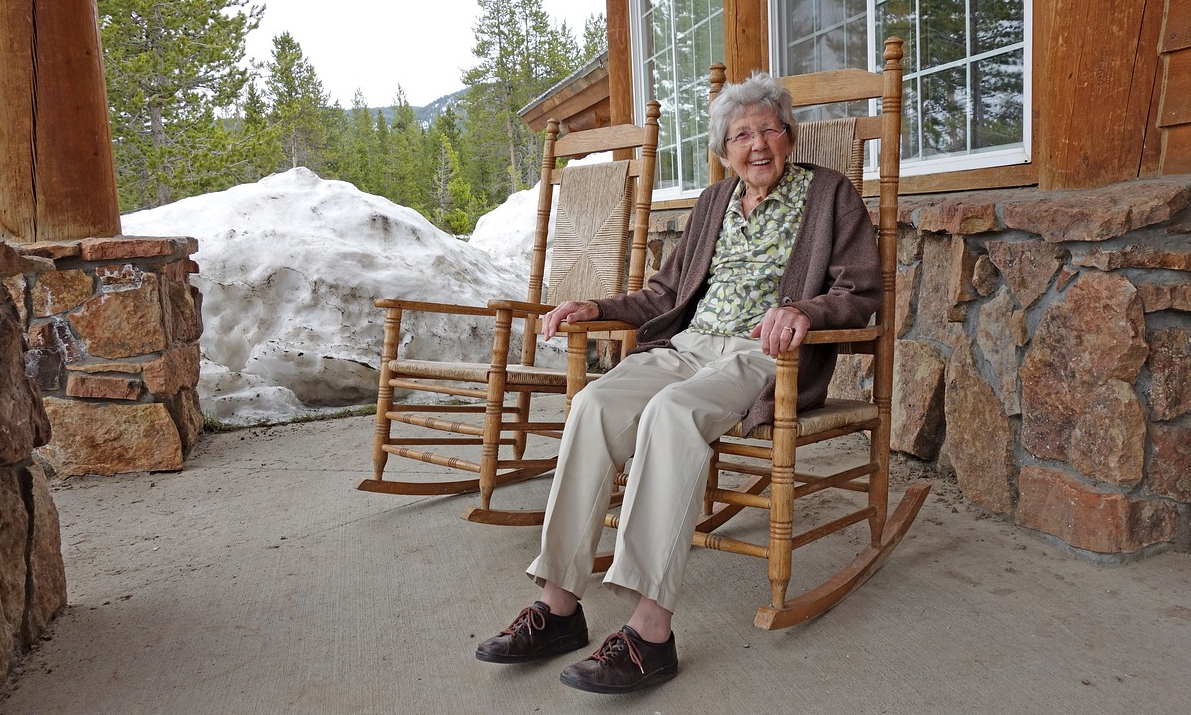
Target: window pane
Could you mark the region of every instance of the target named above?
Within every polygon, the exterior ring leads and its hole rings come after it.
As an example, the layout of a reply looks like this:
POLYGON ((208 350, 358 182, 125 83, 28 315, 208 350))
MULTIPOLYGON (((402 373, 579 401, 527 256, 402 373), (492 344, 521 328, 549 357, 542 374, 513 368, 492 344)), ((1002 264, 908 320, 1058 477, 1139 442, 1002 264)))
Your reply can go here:
POLYGON ((864 15, 867 11, 867 4, 866 0, 846 0, 845 5, 845 11, 847 18, 851 19, 858 15, 864 15))
POLYGON ((845 28, 845 67, 868 70, 867 53, 867 25, 865 17, 861 16, 847 24, 845 28))
POLYGON ((644 68, 647 87, 640 93, 647 98, 654 97, 661 103, 662 117, 660 129, 656 189, 696 189, 706 185, 707 176, 706 159, 707 88, 708 65, 723 58, 723 37, 722 4, 716 0, 639 0, 641 9, 641 46, 652 47, 644 68))
POLYGON ((814 44, 815 40, 813 38, 794 44, 790 49, 784 73, 791 75, 810 73, 816 71, 814 44))
POLYGON ((876 36, 875 67, 880 68, 884 65, 883 56, 885 39, 895 35, 903 40, 903 70, 907 73, 915 72, 917 68, 915 57, 914 0, 888 0, 876 8, 875 29, 876 36))
POLYGON ((645 54, 656 53, 670 47, 672 35, 668 4, 663 2, 645 20, 649 22, 652 30, 649 34, 652 40, 652 46, 645 54))
POLYGON ((678 107, 676 111, 680 137, 685 140, 697 134, 696 100, 695 96, 702 87, 698 84, 693 84, 683 89, 678 96, 678 107))
POLYGON ((705 144, 700 152, 700 143, 692 140, 683 142, 681 146, 682 156, 682 174, 681 179, 683 187, 690 188, 701 187, 707 182, 699 183, 697 165, 701 162, 707 164, 705 144))
POLYGON ((841 23, 845 20, 845 9, 843 0, 817 0, 818 20, 815 28, 817 32, 841 23))
POLYGON ((787 30, 789 39, 798 39, 812 34, 814 30, 814 3, 818 0, 788 0, 785 5, 784 13, 786 20, 784 25, 787 30))
POLYGON ((978 54, 1023 41, 1024 33, 1024 17, 1022 0, 970 0, 972 36, 972 54, 978 54))
POLYGON ((930 74, 921 78, 922 104, 922 150, 925 157, 967 150, 967 90, 965 84, 965 68, 961 67, 930 74))
POLYGON ((973 149, 1021 143, 1024 135, 1023 116, 1023 50, 1017 50, 984 59, 972 64, 973 101, 972 144, 973 149))
POLYGON ((911 79, 903 82, 903 104, 901 157, 902 161, 919 158, 920 149, 919 142, 919 119, 918 112, 917 79, 911 79))
POLYGON ((703 85, 696 85, 696 90, 694 97, 695 132, 700 135, 705 135, 708 130, 708 94, 703 85))
POLYGON ((918 0, 922 15, 920 25, 922 45, 921 60, 923 69, 937 66, 966 57, 966 22, 964 6, 964 0, 918 0))
POLYGON ((676 77, 680 86, 691 79, 694 69, 695 62, 694 57, 694 33, 688 33, 684 35, 678 35, 675 39, 675 61, 677 70, 676 77))
POLYGON ((724 58, 724 32, 722 26, 722 8, 716 12, 709 22, 709 35, 711 43, 711 54, 712 62, 722 62, 724 58))
POLYGON ((816 39, 818 55, 817 71, 836 70, 846 67, 845 58, 845 28, 841 26, 820 35, 816 39))
POLYGON ((711 22, 704 22, 694 30, 694 60, 692 70, 692 77, 697 79, 701 85, 706 86, 709 68, 713 61, 711 51, 711 22))
POLYGON ((665 148, 659 148, 657 155, 657 163, 655 188, 660 189, 673 188, 677 187, 676 164, 676 147, 673 146, 665 148))
POLYGON ((675 33, 682 34, 689 32, 695 21, 694 4, 694 0, 673 0, 675 23, 675 33))

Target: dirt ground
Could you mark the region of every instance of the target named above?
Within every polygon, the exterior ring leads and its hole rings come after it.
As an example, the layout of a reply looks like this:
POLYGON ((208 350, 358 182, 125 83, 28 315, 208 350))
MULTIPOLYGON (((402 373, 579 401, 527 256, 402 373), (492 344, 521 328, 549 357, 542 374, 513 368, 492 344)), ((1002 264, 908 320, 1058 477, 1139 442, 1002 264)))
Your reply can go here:
MULTIPOLYGON (((586 695, 558 684, 557 671, 583 652, 533 666, 500 667, 473 660, 474 643, 504 626, 535 592, 521 572, 536 553, 538 529, 485 527, 458 519, 476 497, 399 497, 358 492, 353 485, 369 472, 372 417, 359 417, 206 436, 182 473, 72 479, 56 486, 71 603, 10 683, 0 709, 7 713, 442 712, 873 712, 1186 713, 1191 699, 1187 662, 1191 631, 1191 555, 1170 552, 1118 567, 1094 564, 1039 536, 987 515, 964 500, 953 483, 924 474, 914 463, 899 462, 894 490, 917 478, 931 478, 933 491, 906 540, 867 586, 813 623, 777 632, 756 631, 751 619, 769 592, 762 561, 698 549, 691 557, 675 626, 683 674, 654 691, 623 697, 586 695)), ((811 587, 849 559, 867 535, 861 525, 795 554, 795 588, 811 587)), ((585 599, 594 646, 628 617, 626 604, 594 582, 585 599)), ((799 468, 819 469, 865 458, 861 437, 803 458, 799 468)), ((496 499, 510 508, 533 508, 544 502, 548 479, 502 489, 496 499)), ((741 515, 722 530, 737 538, 763 540, 766 526, 761 515, 741 515)), ((854 494, 828 495, 795 519, 826 518, 855 502, 854 494)), ((393 459, 390 469, 412 480, 442 475, 444 469, 393 459)))

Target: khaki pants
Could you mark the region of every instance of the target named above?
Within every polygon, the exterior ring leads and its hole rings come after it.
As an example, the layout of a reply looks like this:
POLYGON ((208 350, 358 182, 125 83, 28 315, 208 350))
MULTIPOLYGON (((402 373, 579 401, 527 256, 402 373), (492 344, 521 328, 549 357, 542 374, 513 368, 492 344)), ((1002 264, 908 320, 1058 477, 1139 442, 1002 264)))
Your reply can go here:
POLYGON ((526 571, 540 586, 548 579, 581 598, 588 583, 617 467, 632 458, 612 564, 603 581, 617 592, 654 598, 663 608, 674 611, 695 524, 701 511, 712 443, 742 418, 776 370, 774 360, 762 354, 758 340, 682 332, 671 341, 677 349, 658 349, 632 355, 575 396, 565 427, 543 527, 541 552, 526 571))

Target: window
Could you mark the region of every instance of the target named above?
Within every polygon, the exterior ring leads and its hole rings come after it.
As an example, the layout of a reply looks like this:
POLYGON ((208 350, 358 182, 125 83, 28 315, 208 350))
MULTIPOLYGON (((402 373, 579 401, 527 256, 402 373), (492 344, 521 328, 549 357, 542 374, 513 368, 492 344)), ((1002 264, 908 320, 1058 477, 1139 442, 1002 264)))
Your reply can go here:
MULTIPOLYGON (((881 41, 892 34, 905 39, 903 65, 905 73, 902 153, 903 175, 1021 163, 1029 160, 1029 6, 1021 0, 771 0, 771 65, 779 74, 795 74, 851 67, 878 71, 883 66, 881 41)), ((834 108, 829 115, 822 108, 801 112, 800 120, 876 113, 876 100, 868 107, 864 101, 834 108)))
POLYGON ((651 98, 660 101, 662 112, 657 160, 655 198, 671 198, 701 190, 708 182, 707 102, 709 65, 723 60, 723 0, 633 0, 632 13, 635 64, 638 121, 643 121, 644 106, 651 98))

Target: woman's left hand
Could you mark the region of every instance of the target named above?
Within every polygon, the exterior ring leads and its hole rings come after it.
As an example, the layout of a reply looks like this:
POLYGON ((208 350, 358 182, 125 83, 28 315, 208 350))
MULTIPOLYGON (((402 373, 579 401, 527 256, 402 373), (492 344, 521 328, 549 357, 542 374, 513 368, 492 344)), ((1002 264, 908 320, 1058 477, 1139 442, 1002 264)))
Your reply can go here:
POLYGON ((752 337, 760 339, 762 349, 764 354, 775 357, 782 352, 796 348, 800 345, 810 328, 810 320, 805 314, 795 308, 787 306, 769 309, 762 321, 752 332, 752 337))

